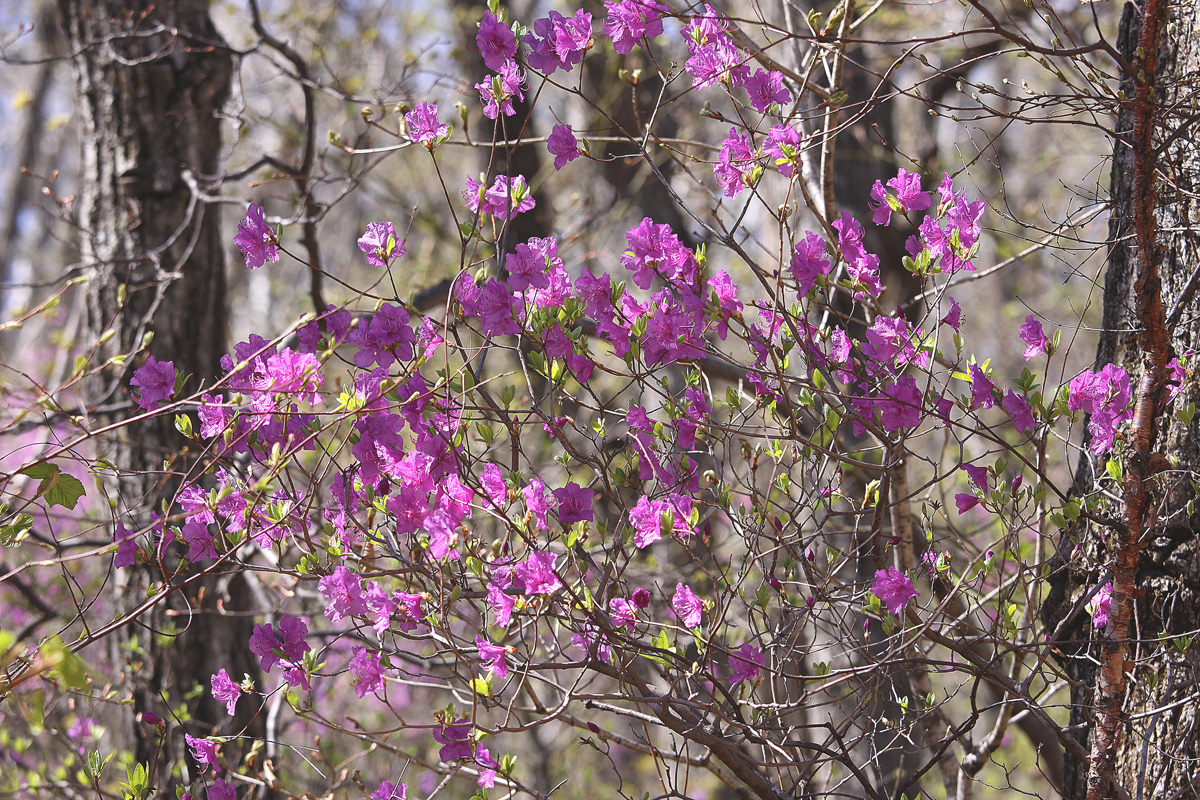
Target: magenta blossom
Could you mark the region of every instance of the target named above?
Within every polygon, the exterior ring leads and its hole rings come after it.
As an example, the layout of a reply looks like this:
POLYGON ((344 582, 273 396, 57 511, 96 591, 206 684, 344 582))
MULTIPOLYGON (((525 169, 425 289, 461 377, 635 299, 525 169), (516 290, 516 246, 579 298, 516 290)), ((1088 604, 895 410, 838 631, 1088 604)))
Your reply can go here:
POLYGON ((450 126, 440 123, 437 115, 438 109, 436 104, 428 102, 419 102, 414 109, 403 116, 409 138, 430 150, 434 148, 439 141, 450 134, 450 126))
POLYGON ((1021 327, 1019 333, 1020 338, 1026 345, 1023 355, 1024 359, 1027 361, 1044 353, 1048 353, 1050 349, 1050 342, 1044 333, 1040 322, 1032 315, 1028 315, 1025 322, 1021 327))
POLYGON ((406 800, 408 785, 400 782, 395 783, 386 780, 381 782, 378 788, 370 796, 371 800, 406 800))
POLYGON ((251 269, 257 269, 267 261, 278 262, 280 258, 278 250, 278 240, 275 233, 265 221, 263 206, 251 203, 246 215, 238 227, 238 232, 233 241, 244 255, 246 266, 251 269))
POLYGON ((406 251, 403 241, 399 240, 392 222, 373 222, 368 224, 366 232, 358 240, 359 249, 367 255, 368 264, 376 267, 386 268, 392 260, 405 255, 406 251))
POLYGON ((1112 585, 1111 581, 1105 584, 1093 595, 1086 608, 1093 618, 1093 624, 1096 629, 1104 629, 1108 624, 1110 617, 1112 597, 1112 585))
POLYGON ((201 772, 205 771, 208 765, 212 765, 215 773, 220 772, 221 768, 216 750, 216 743, 207 739, 200 739, 193 737, 189 734, 185 734, 185 742, 191 749, 191 755, 201 767, 201 772))
POLYGON ((895 567, 890 567, 885 570, 876 571, 876 579, 871 591, 884 602, 891 614, 899 614, 908 601, 920 596, 919 592, 915 590, 912 581, 895 567))
POLYGON ((513 58, 516 54, 517 45, 515 36, 508 26, 504 25, 497 16, 490 12, 486 12, 479 26, 476 41, 485 64, 489 70, 498 72, 503 64, 513 58))
POLYGON ((475 642, 481 659, 489 672, 494 674, 496 678, 502 680, 506 678, 509 673, 509 668, 505 659, 508 650, 506 646, 492 644, 485 637, 477 636, 475 642))
POLYGON ((235 706, 240 696, 241 688, 233 682, 224 668, 211 676, 211 689, 214 699, 225 703, 228 715, 233 716, 235 711, 235 706))
POLYGON ((731 686, 744 681, 756 681, 761 669, 765 664, 764 656, 761 650, 750 642, 746 642, 739 649, 736 654, 730 654, 729 664, 731 669, 731 686))
POLYGON ((681 583, 677 585, 675 593, 672 599, 672 607, 676 614, 686 627, 691 628, 699 627, 701 623, 703 610, 701 602, 690 587, 685 584, 681 583))
POLYGON ((556 170, 560 170, 567 164, 580 156, 578 145, 571 126, 560 124, 554 126, 547 142, 547 147, 550 153, 555 156, 554 166, 556 170))
POLYGON ((130 382, 130 386, 140 386, 141 392, 134 396, 139 405, 148 411, 156 410, 160 402, 168 400, 174 392, 176 374, 173 361, 159 361, 153 356, 149 356, 143 366, 135 370, 130 382))
POLYGON ((612 39, 615 52, 627 55, 641 39, 652 39, 663 34, 664 30, 660 16, 668 11, 668 7, 657 0, 605 0, 604 4, 607 14, 604 26, 604 33, 612 39))

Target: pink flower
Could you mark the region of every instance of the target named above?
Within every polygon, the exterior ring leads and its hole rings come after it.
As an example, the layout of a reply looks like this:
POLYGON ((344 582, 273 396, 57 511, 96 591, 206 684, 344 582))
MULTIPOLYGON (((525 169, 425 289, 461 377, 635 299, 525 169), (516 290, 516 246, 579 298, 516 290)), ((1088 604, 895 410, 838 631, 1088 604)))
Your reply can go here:
POLYGON ((636 609, 635 605, 625 598, 613 598, 609 604, 609 610, 613 623, 618 627, 624 627, 632 629, 636 623, 636 609))
POLYGON ((185 733, 185 741, 191 749, 191 753, 196 762, 201 766, 201 772, 206 771, 206 765, 213 765, 215 774, 221 771, 216 750, 216 743, 206 739, 199 739, 185 733))
POLYGON ((731 198, 736 197, 751 184, 754 170, 756 166, 755 155, 748 136, 744 134, 740 134, 732 127, 728 136, 723 142, 718 161, 714 166, 714 175, 725 196, 731 198))
POLYGON ((487 68, 494 72, 498 72, 503 64, 514 57, 516 53, 516 38, 512 31, 490 12, 485 12, 476 37, 476 42, 487 68))
POLYGON ((736 654, 731 654, 729 661, 731 672, 731 685, 735 685, 743 681, 754 681, 759 677, 760 669, 765 663, 764 655, 761 650, 750 642, 746 642, 739 649, 736 654))
POLYGON ((560 124, 554 126, 547 142, 547 147, 550 153, 555 156, 554 166, 556 170, 561 170, 563 166, 579 157, 578 144, 571 126, 560 124))
POLYGON ((361 698, 369 693, 378 691, 384 688, 383 671, 381 663, 381 655, 377 652, 371 652, 363 647, 355 647, 348 666, 350 673, 356 677, 355 690, 356 696, 361 698))
POLYGON ((990 408, 995 405, 995 398, 993 394, 996 385, 990 380, 985 372, 976 364, 971 364, 968 370, 971 381, 971 409, 990 408))
POLYGON ((493 644, 481 636, 477 636, 475 642, 481 659, 487 667, 488 671, 501 680, 505 679, 509 673, 509 668, 505 660, 508 648, 504 646, 493 644))
POLYGON ((561 581, 553 571, 557 556, 551 553, 533 551, 524 562, 518 563, 514 569, 515 576, 524 582, 526 596, 551 593, 562 587, 561 581))
POLYGON ((876 579, 871 591, 886 604, 890 614, 899 614, 909 600, 916 598, 921 595, 915 589, 910 579, 894 567, 890 567, 885 570, 876 571, 876 579))
POLYGON ((382 268, 386 268, 392 259, 404 256, 406 252, 404 244, 397 236, 393 224, 389 222, 373 222, 368 224, 366 232, 358 240, 359 249, 367 255, 367 260, 370 265, 382 268))
POLYGON ((1040 322, 1032 315, 1028 315, 1025 322, 1021 327, 1019 333, 1020 338, 1026 345, 1023 356, 1026 361, 1030 360, 1035 357, 1049 351, 1050 343, 1044 333, 1040 322))
POLYGON ((436 104, 428 102, 421 102, 416 105, 414 109, 403 116, 408 135, 410 139, 432 150, 439 140, 449 135, 450 129, 449 125, 441 124, 437 116, 438 108, 436 104))
POLYGON ((263 206, 251 204, 243 220, 238 227, 238 233, 234 239, 234 243, 243 253, 247 268, 254 269, 261 267, 266 261, 278 262, 280 258, 278 251, 278 240, 274 232, 265 222, 263 206))
POLYGON ((1088 603, 1086 608, 1093 618, 1093 624, 1096 629, 1102 629, 1106 627, 1110 618, 1112 595, 1112 585, 1111 581, 1100 588, 1088 603))
POLYGON ((970 481, 982 492, 986 494, 989 489, 988 467, 969 464, 962 464, 961 469, 967 473, 970 481))
POLYGON ((962 322, 961 312, 961 308, 954 298, 950 297, 949 299, 951 307, 947 314, 943 317, 942 322, 948 325, 956 332, 960 330, 962 322))
POLYGON ((536 204, 524 176, 518 175, 511 179, 505 175, 498 175, 490 188, 485 188, 468 176, 467 189, 462 193, 469 210, 485 215, 490 214, 501 220, 508 220, 514 215, 532 210, 536 204))
POLYGON ((700 626, 702 619, 702 605, 700 601, 688 585, 681 583, 677 585, 675 593, 672 599, 672 607, 676 614, 686 627, 695 628, 700 626))
POLYGON ((957 510, 960 515, 980 504, 981 500, 976 495, 968 493, 959 493, 955 495, 955 499, 957 510))
POLYGON ((471 747, 472 727, 469 720, 464 718, 450 723, 443 729, 437 729, 433 731, 434 740, 443 745, 439 753, 440 760, 447 763, 471 756, 471 747))
POLYGON ((831 267, 827 254, 826 242, 818 234, 808 231, 801 240, 796 243, 791 261, 791 271, 801 297, 805 297, 815 285, 820 276, 828 275, 831 267))
POLYGON ((582 61, 585 53, 592 43, 592 15, 581 9, 572 17, 565 17, 557 11, 550 11, 548 17, 536 20, 533 26, 533 33, 525 36, 522 42, 531 48, 527 64, 549 76, 560 68, 568 72, 582 61))
POLYGON ((379 786, 370 796, 371 800, 406 800, 407 784, 397 782, 394 784, 390 781, 384 780, 379 786))
POLYGON ((660 16, 668 11, 667 6, 657 0, 605 0, 607 15, 604 25, 604 33, 612 39, 615 51, 620 54, 629 54, 634 46, 643 38, 652 39, 663 34, 664 30, 660 16))
POLYGON ((639 609, 645 609, 650 605, 651 597, 649 591, 644 588, 640 587, 633 591, 632 596, 633 604, 639 609))
POLYGON ((1017 430, 1022 433, 1027 433, 1033 430, 1036 424, 1033 415, 1031 407, 1025 398, 1010 389, 1002 400, 1003 407, 1009 414, 1017 430))
POLYGON ((762 148, 764 154, 772 159, 770 163, 774 165, 782 176, 790 178, 801 164, 802 153, 800 144, 801 140, 800 133, 793 128, 783 125, 777 125, 770 130, 762 148))
POLYGON ((167 401, 174 392, 175 380, 175 369, 172 361, 159 361, 153 356, 149 356, 143 366, 134 371, 130 386, 140 386, 141 390, 135 398, 139 405, 148 411, 156 410, 160 401, 167 401))
POLYGON ((347 617, 366 615, 367 609, 361 583, 361 578, 343 565, 338 565, 332 574, 321 578, 318 582, 318 587, 321 594, 328 602, 324 612, 326 617, 332 622, 338 622, 347 617))
POLYGON ((594 521, 593 505, 595 494, 592 490, 570 481, 566 486, 553 492, 558 501, 558 519, 561 525, 568 526, 580 521, 594 521))
POLYGON ((208 800, 236 800, 236 789, 222 778, 217 778, 209 788, 207 794, 208 800))
POLYGON ((215 673, 210 678, 212 695, 215 699, 226 704, 227 712, 231 717, 234 713, 236 704, 240 696, 241 690, 239 686, 232 681, 224 668, 215 673))
POLYGON ((128 530, 119 523, 113 535, 113 540, 119 544, 114 559, 114 567, 120 568, 135 565, 138 547, 134 532, 128 530))
POLYGON ((747 78, 744 87, 747 91, 752 105, 758 113, 767 113, 772 105, 784 105, 792 101, 792 94, 782 86, 783 77, 782 73, 775 71, 766 71, 759 69, 754 75, 747 78))

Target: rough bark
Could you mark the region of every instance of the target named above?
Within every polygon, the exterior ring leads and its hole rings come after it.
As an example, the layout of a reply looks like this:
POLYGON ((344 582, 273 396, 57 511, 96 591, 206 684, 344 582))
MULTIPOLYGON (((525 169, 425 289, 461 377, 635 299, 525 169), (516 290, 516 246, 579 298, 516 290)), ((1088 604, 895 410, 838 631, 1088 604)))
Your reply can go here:
MULTIPOLYGON (((1200 676, 1200 647, 1185 645, 1200 623, 1200 518, 1189 508, 1200 463, 1197 423, 1184 424, 1161 394, 1155 403, 1154 372, 1158 369, 1151 304, 1156 292, 1146 266, 1157 264, 1168 349, 1182 356, 1194 347, 1200 331, 1193 295, 1196 263, 1194 220, 1200 219, 1200 157, 1193 139, 1196 79, 1200 76, 1200 38, 1196 30, 1200 8, 1191 0, 1163 3, 1157 51, 1144 40, 1141 8, 1154 15, 1154 4, 1126 6, 1119 33, 1119 50, 1131 67, 1123 82, 1123 102, 1117 119, 1111 181, 1112 211, 1102 334, 1095 366, 1116 363, 1128 370, 1139 389, 1138 410, 1126 443, 1123 507, 1101 509, 1122 522, 1122 526, 1080 526, 1066 533, 1045 611, 1047 621, 1056 626, 1092 587, 1111 578, 1114 584, 1113 621, 1106 631, 1095 631, 1087 614, 1078 614, 1057 642, 1061 662, 1072 683, 1072 723, 1090 735, 1094 763, 1111 755, 1112 771, 1094 768, 1089 787, 1088 764, 1068 763, 1064 783, 1064 797, 1195 797, 1200 795, 1200 753, 1195 686, 1200 676), (1106 692, 1117 689, 1116 713, 1105 713, 1106 692), (1139 132, 1139 107, 1151 114, 1149 131, 1139 132), (1114 740, 1107 741, 1106 720, 1117 722, 1114 740)), ((1080 493, 1092 491, 1105 471, 1104 460, 1084 454, 1076 478, 1080 493)), ((1184 381, 1174 402, 1175 410, 1200 401, 1200 386, 1191 378, 1184 381)))
MULTIPOLYGON (((86 327, 93 343, 112 332, 93 354, 94 375, 85 388, 93 423, 107 426, 135 415, 128 388, 131 372, 151 354, 191 376, 184 389, 189 392, 218 375, 226 338, 224 250, 216 207, 200 197, 219 170, 221 151, 220 111, 230 92, 232 58, 209 18, 207 0, 60 0, 59 5, 74 61, 82 145, 82 176, 77 211, 88 281, 86 327), (111 360, 122 353, 130 356, 119 364, 111 360)), ((182 731, 205 736, 229 717, 208 691, 210 674, 225 666, 236 681, 258 670, 246 647, 253 618, 235 613, 249 608, 249 588, 241 576, 226 574, 191 583, 186 597, 176 592, 150 614, 122 628, 112 652, 122 689, 132 698, 123 738, 139 761, 159 765, 153 776, 161 790, 174 796, 173 785, 196 774, 169 775, 162 765, 187 765, 182 731), (168 737, 164 747, 155 727, 137 720, 146 711, 167 720, 168 737), (185 707, 193 719, 184 726, 176 724, 178 710, 185 707), (197 683, 204 690, 184 702, 197 683)), ((151 511, 162 512, 190 463, 171 416, 120 425, 112 436, 96 442, 98 453, 124 470, 107 486, 117 518, 128 527, 149 528, 151 511)), ((180 581, 169 554, 166 561, 120 570, 114 582, 117 613, 124 613, 153 585, 180 581)), ((233 720, 238 730, 251 722, 249 715, 233 720)))

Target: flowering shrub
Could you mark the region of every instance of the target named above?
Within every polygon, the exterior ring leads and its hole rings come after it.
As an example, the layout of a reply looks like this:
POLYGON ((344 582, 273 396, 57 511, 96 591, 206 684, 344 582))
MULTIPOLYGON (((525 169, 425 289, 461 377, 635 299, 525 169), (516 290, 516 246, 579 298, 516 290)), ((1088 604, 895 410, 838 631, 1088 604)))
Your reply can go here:
MULTIPOLYGON (((532 176, 462 177, 463 253, 494 252, 456 275, 444 309, 422 316, 401 297, 324 309, 278 341, 255 337, 236 345, 217 384, 183 391, 173 364, 148 357, 132 372, 133 399, 146 411, 171 414, 202 455, 152 528, 118 527, 105 555, 117 570, 147 566, 169 587, 208 571, 269 571, 273 613, 243 643, 267 676, 260 684, 220 670, 203 689, 228 708, 287 715, 358 740, 409 767, 363 767, 370 798, 405 797, 410 785, 468 784, 468 792, 540 795, 509 750, 537 726, 570 726, 597 752, 619 747, 761 797, 786 796, 796 786, 848 782, 912 793, 918 781, 887 773, 889 759, 949 759, 945 730, 972 754, 969 685, 979 679, 1064 748, 1073 742, 1051 714, 1053 677, 1034 615, 1049 534, 1089 509, 1051 484, 1044 461, 1046 442, 1086 415, 1091 454, 1117 452, 1131 413, 1130 376, 1111 363, 1047 391, 1036 374, 1002 375, 964 342, 953 277, 976 269, 985 207, 945 177, 934 187, 905 170, 870 189, 871 220, 777 212, 782 247, 755 259, 732 233, 690 249, 671 226, 648 216, 626 232, 626 251, 600 271, 563 259, 556 236, 506 241, 504 224, 537 207, 532 176), (930 305, 912 317, 881 304, 889 257, 921 281, 930 305), (910 229, 905 255, 869 252, 865 225, 910 229), (327 698, 351 691, 362 706, 345 721, 329 717, 327 698), (838 301, 854 308, 851 318, 826 314, 838 301)), ((666 18, 679 16, 691 85, 735 104, 745 115, 712 150, 712 193, 766 206, 764 188, 798 196, 808 140, 783 112, 794 97, 781 71, 754 70, 732 22, 710 6, 683 16, 654 1, 608 0, 602 25, 583 10, 515 26, 497 8, 485 13, 475 42, 492 76, 475 85, 486 117, 509 116, 535 80, 578 69, 590 48, 660 48, 666 18)), ((219 736, 186 738, 209 797, 247 796, 238 781, 303 790, 219 736)), ((251 270, 289 254, 287 238, 252 204, 232 241, 251 270)), ((369 222, 357 242, 367 264, 383 272, 405 270, 406 245, 393 222, 369 222)), ((437 171, 440 146, 454 135, 434 102, 421 102, 404 116, 405 133, 437 171)), ((59 642, 35 657, 10 657, 6 693, 53 668, 69 687, 71 658, 59 642)), ((556 125, 545 145, 558 170, 590 155, 569 125, 556 125)), ((1004 336, 1024 342, 1026 361, 1053 355, 1056 343, 1033 317, 1004 336)), ((48 474, 30 471, 42 505, 68 504, 48 474)), ((1109 588, 1083 602, 1098 628, 1107 623, 1109 588)))

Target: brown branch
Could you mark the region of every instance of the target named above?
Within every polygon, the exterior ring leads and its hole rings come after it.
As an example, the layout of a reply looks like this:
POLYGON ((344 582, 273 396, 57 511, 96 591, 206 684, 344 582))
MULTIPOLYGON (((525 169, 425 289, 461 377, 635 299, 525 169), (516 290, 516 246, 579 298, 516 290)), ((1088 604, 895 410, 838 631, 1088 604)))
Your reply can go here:
POLYGON ((1150 457, 1157 437, 1156 420, 1167 376, 1166 365, 1171 356, 1170 336, 1162 301, 1156 231, 1155 179, 1156 155, 1153 140, 1156 117, 1155 86, 1159 47, 1159 32, 1168 10, 1163 0, 1146 0, 1130 76, 1134 82, 1132 149, 1133 172, 1133 213, 1138 255, 1138 272, 1135 284, 1139 344, 1142 350, 1143 370, 1138 386, 1123 485, 1125 500, 1125 530, 1113 535, 1115 551, 1110 626, 1101 644, 1094 704, 1095 720, 1087 779, 1087 800, 1104 800, 1116 796, 1119 790, 1112 776, 1126 719, 1123 710, 1129 629, 1135 597, 1138 561, 1143 536, 1151 516, 1150 489, 1150 457))

